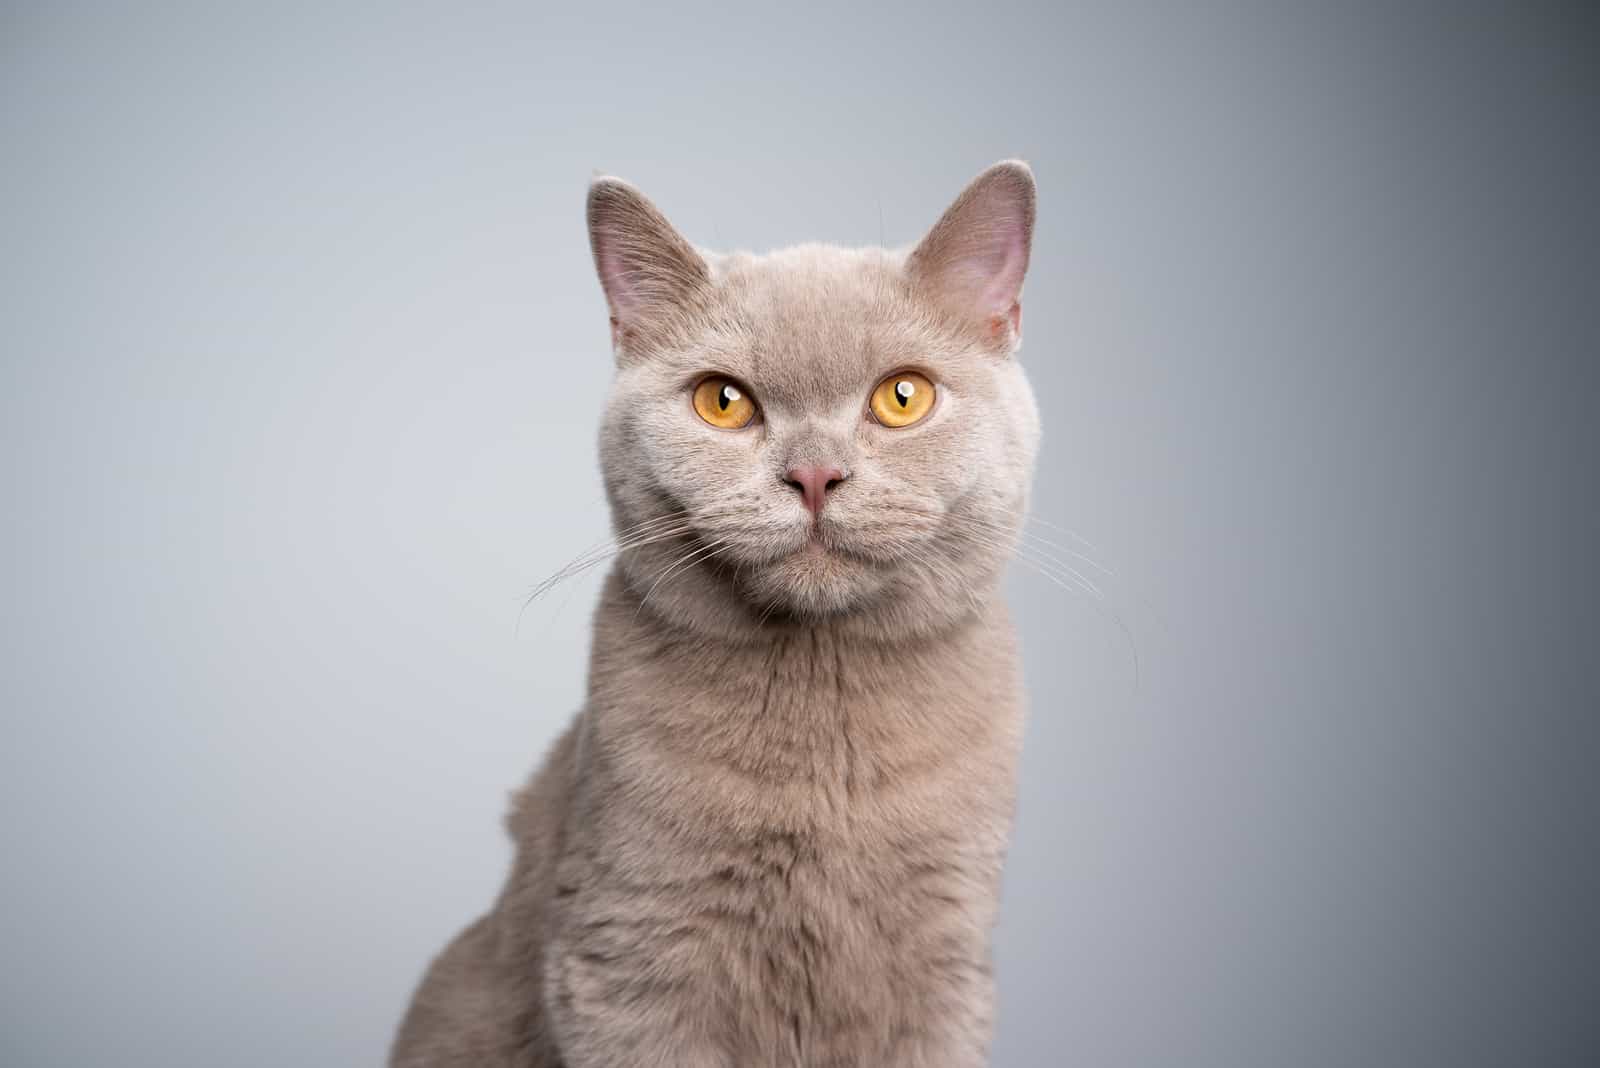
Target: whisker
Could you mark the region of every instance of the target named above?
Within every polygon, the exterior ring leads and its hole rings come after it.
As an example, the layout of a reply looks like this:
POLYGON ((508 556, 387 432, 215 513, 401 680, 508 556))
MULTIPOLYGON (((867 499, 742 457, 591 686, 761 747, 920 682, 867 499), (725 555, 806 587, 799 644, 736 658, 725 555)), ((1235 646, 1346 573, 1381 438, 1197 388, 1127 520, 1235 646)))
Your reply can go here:
POLYGON ((1070 528, 1056 524, 1030 513, 1027 517, 1027 521, 1038 523, 1064 534, 1083 545, 1091 551, 1096 552, 1101 551, 1094 544, 1070 528))
POLYGON ((1022 537, 1078 560, 1093 568, 1108 577, 1116 577, 1115 572, 1080 552, 1067 548, 1024 529, 1019 529, 1018 534, 1022 537))
POLYGON ((524 601, 518 614, 517 627, 519 632, 522 618, 531 604, 546 595, 557 586, 628 550, 679 537, 693 528, 679 517, 662 517, 678 520, 672 524, 656 523, 642 532, 608 540, 588 550, 537 584, 524 601))
POLYGON ((638 611, 642 609, 652 593, 671 576, 701 558, 710 558, 706 555, 710 549, 710 557, 733 547, 732 542, 727 539, 717 539, 688 553, 666 569, 652 584, 641 599, 638 611))
MULTIPOLYGON (((1086 555, 1026 529, 1027 522, 1044 522, 1033 515, 1023 516, 1023 523, 1003 522, 988 514, 981 514, 953 517, 986 524, 1002 532, 1011 533, 1062 554, 1076 559, 1109 577, 1116 577, 1112 570, 1086 555)), ((1068 536, 1093 549, 1088 542, 1071 531, 1067 531, 1068 536)))
POLYGON ((951 517, 952 522, 959 527, 965 525, 969 537, 979 540, 974 531, 982 533, 982 544, 997 551, 1010 551, 1018 559, 1029 560, 1037 565, 1042 562, 1035 557, 1043 557, 1046 562, 1064 575, 1069 576, 1087 592, 1098 599, 1104 600, 1104 593, 1099 587, 1075 568, 1049 553, 1037 548, 1019 543, 1014 546, 1007 545, 995 535, 1002 533, 1012 533, 968 517, 951 517))
POLYGON ((588 549, 535 585, 523 603, 518 615, 518 628, 527 608, 559 585, 628 550, 677 538, 694 530, 696 522, 716 522, 740 518, 753 510, 746 508, 730 508, 701 513, 692 517, 688 511, 681 509, 645 520, 625 528, 588 549))
POLYGON ((580 556, 537 585, 530 599, 535 599, 560 582, 626 550, 679 536, 691 529, 686 522, 679 526, 671 526, 645 532, 628 538, 607 543, 580 556))

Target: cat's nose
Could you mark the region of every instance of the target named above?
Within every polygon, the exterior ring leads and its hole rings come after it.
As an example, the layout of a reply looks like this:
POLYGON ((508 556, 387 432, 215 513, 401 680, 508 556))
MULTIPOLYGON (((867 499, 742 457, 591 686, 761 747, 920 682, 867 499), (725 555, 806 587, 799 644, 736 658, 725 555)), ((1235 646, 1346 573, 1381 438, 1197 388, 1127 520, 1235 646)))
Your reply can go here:
POLYGON ((801 493, 805 505, 814 517, 818 517, 826 503, 828 493, 848 477, 849 473, 836 466, 812 465, 800 465, 788 468, 783 480, 801 493))

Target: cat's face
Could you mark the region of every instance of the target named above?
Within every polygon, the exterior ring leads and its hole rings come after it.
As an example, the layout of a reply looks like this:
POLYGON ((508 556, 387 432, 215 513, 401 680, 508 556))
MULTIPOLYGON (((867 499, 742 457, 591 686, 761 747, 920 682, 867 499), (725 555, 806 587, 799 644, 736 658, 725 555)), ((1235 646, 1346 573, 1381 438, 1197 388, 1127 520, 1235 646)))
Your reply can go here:
POLYGON ((896 631, 922 629, 958 615, 991 588, 1008 554, 1024 511, 1039 428, 1032 393, 1013 354, 1019 338, 1019 294, 1031 230, 1034 183, 1023 164, 1002 164, 981 175, 912 254, 806 245, 764 256, 707 254, 692 249, 634 189, 603 178, 591 189, 590 220, 596 258, 610 304, 619 367, 602 430, 602 460, 627 580, 657 611, 724 630, 775 620, 855 616, 896 631))

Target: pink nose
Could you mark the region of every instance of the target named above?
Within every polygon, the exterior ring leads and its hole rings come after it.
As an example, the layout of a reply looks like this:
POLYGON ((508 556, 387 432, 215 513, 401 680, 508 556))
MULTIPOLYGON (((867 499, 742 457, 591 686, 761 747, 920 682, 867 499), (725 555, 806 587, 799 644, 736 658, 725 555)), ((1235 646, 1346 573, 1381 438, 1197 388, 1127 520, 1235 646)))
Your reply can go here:
POLYGON ((806 506, 815 517, 819 516, 826 503, 827 493, 848 477, 847 473, 835 466, 804 465, 792 467, 786 472, 784 480, 800 492, 806 506))

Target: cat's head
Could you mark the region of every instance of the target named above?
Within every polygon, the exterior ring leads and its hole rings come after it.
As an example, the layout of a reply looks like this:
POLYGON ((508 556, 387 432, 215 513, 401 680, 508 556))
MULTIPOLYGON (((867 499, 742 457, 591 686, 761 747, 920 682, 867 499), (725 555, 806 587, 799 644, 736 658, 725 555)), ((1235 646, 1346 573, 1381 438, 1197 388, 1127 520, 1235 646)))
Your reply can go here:
POLYGON ((805 245, 764 255, 709 253, 688 243, 638 190, 615 178, 598 178, 588 192, 588 221, 595 262, 609 304, 617 372, 601 430, 601 455, 625 579, 653 610, 685 624, 726 633, 771 622, 847 617, 880 631, 913 632, 954 620, 988 597, 1009 554, 1025 510, 1038 436, 1036 402, 1014 354, 1020 342, 1020 299, 1035 213, 1035 184, 1025 163, 997 163, 971 182, 917 247, 909 252, 805 245))

